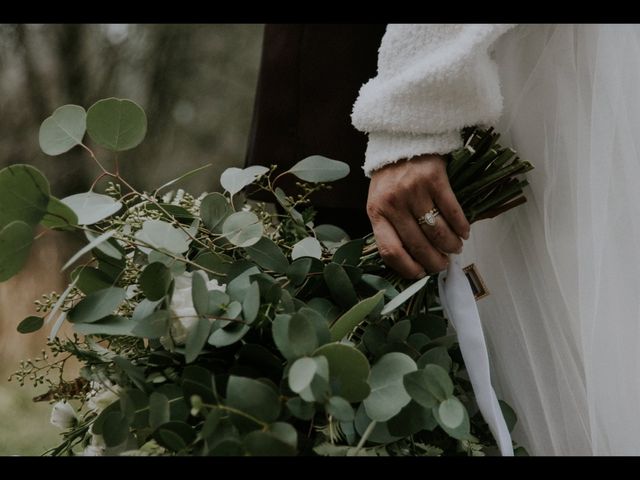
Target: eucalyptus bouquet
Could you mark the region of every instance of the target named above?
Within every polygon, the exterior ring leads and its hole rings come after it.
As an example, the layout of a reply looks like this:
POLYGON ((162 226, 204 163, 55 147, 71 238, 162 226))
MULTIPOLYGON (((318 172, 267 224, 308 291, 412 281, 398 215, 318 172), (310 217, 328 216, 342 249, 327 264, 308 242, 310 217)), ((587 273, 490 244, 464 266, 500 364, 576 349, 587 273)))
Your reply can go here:
MULTIPOLYGON (((286 172, 260 166, 226 169, 220 179, 224 191, 195 196, 175 187, 181 180, 206 168, 191 171, 149 192, 138 190, 119 174, 117 156, 110 171, 84 142, 85 133, 95 145, 116 153, 136 147, 145 137, 147 121, 144 111, 132 101, 112 98, 98 101, 87 110, 73 104, 61 107, 42 123, 39 141, 44 154, 59 155, 79 145, 101 170, 90 191, 59 199, 52 195, 45 175, 30 165, 12 165, 0 171, 0 282, 12 277, 24 265, 32 243, 49 230, 79 232, 87 242, 62 268, 71 269, 69 285, 63 292, 43 295, 36 303, 38 314, 22 320, 17 327, 23 334, 49 327, 48 353, 24 362, 12 378, 47 388, 37 399, 54 403, 51 421, 64 429, 61 443, 46 453, 54 455, 423 455, 480 455, 496 453, 495 443, 475 404, 459 348, 439 304, 436 277, 427 277, 414 283, 403 280, 383 265, 372 237, 352 239, 337 226, 315 224, 310 195, 350 173, 348 164, 318 156, 306 157, 286 172), (277 185, 283 175, 297 176, 301 193, 291 197, 277 185), (269 191, 275 204, 251 202, 244 194, 251 188, 269 191), (57 335, 65 321, 73 325, 73 338, 57 335), (68 375, 70 358, 80 361, 79 375, 68 375), (104 193, 95 192, 98 179, 110 179, 104 193)), ((522 202, 522 182, 515 177, 532 167, 498 144, 493 131, 469 130, 465 147, 450 156, 450 178, 470 221, 493 216, 522 202)), ((517 420, 510 406, 500 403, 511 429, 517 420)))

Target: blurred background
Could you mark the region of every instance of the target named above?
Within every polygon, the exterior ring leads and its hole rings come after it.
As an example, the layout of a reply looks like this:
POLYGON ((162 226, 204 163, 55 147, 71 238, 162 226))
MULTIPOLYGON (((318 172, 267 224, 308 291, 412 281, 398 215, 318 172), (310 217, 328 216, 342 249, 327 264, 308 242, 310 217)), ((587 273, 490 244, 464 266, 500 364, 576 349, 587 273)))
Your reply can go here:
MULTIPOLYGON (((0 168, 16 163, 29 163, 42 170, 51 182, 52 193, 59 198, 87 190, 99 172, 79 147, 59 157, 47 157, 38 148, 38 130, 41 122, 58 107, 67 104, 77 104, 87 108, 100 98, 115 97, 133 99, 145 109, 149 122, 147 137, 140 147, 120 155, 121 171, 130 182, 142 189, 156 186, 189 170, 209 163, 214 165, 182 183, 183 187, 196 194, 217 189, 219 175, 228 166, 242 166, 250 124, 262 42, 262 25, 168 25, 84 24, 0 25, 0 168)), ((78 246, 68 235, 46 235, 35 243, 28 265, 19 275, 0 285, 0 455, 38 455, 58 442, 59 430, 49 424, 50 405, 46 402, 34 403, 32 397, 45 391, 44 387, 34 389, 6 380, 18 368, 20 360, 38 356, 46 343, 47 326, 36 334, 24 335, 17 333, 16 326, 23 318, 35 312, 34 301, 43 294, 63 290, 67 280, 58 271, 78 246)), ((97 156, 108 163, 111 159, 98 149, 97 156)))

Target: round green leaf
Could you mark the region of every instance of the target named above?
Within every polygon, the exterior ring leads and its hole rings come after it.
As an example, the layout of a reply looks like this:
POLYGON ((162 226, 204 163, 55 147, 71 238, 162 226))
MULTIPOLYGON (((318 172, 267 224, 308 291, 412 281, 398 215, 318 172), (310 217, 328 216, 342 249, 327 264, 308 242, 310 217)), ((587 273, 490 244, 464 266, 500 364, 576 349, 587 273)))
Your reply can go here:
POLYGON ((114 447, 123 443, 127 439, 129 432, 129 423, 127 419, 122 417, 120 412, 116 411, 110 411, 105 416, 102 425, 102 433, 105 443, 108 447, 114 447))
POLYGON ((132 335, 143 338, 154 339, 159 338, 167 334, 169 330, 170 312, 166 310, 160 310, 152 313, 138 322, 131 332, 132 335))
POLYGON ((167 294, 172 280, 172 276, 170 271, 163 263, 155 262, 146 266, 139 278, 139 284, 144 294, 148 299, 153 301, 162 299, 167 294))
POLYGON ((346 399, 336 396, 332 396, 329 400, 325 406, 327 413, 331 415, 338 420, 346 422, 354 420, 355 415, 355 411, 351 405, 346 399))
MULTIPOLYGON (((141 229, 135 234, 135 238, 149 245, 154 248, 165 250, 172 253, 179 254, 186 252, 189 248, 190 238, 184 231, 166 222, 159 220, 145 220, 141 229)), ((147 253, 151 250, 145 246, 140 249, 147 253)))
POLYGON ((53 229, 71 229, 71 227, 78 224, 78 218, 74 211, 55 197, 51 196, 48 203, 46 212, 41 222, 43 226, 53 229))
POLYGON ((104 335, 131 335, 131 331, 135 324, 131 319, 125 317, 114 315, 110 315, 99 321, 91 323, 78 323, 74 324, 74 330, 78 333, 85 335, 103 334, 104 335))
POLYGON ((324 268, 323 277, 333 299, 340 305, 346 308, 350 308, 358 302, 358 298, 352 283, 348 275, 343 267, 334 263, 330 263, 324 268))
POLYGON ((258 242, 251 246, 245 248, 245 250, 254 262, 265 269, 272 270, 278 273, 286 273, 289 266, 289 263, 286 257, 278 245, 267 237, 262 237, 258 242))
POLYGON ((269 171, 269 168, 263 166, 255 165, 244 169, 233 167, 228 168, 221 174, 220 181, 222 187, 232 195, 237 193, 255 181, 261 176, 269 171))
POLYGON ((434 364, 439 366, 443 368, 447 372, 451 369, 452 365, 452 360, 446 348, 444 347, 436 347, 429 350, 422 355, 417 361, 418 367, 423 368, 430 364, 434 364))
POLYGON ((206 343, 210 335, 211 323, 209 319, 200 317, 197 321, 196 326, 189 332, 185 346, 185 359, 186 363, 191 363, 198 357, 206 343))
POLYGON ((430 407, 434 406, 435 402, 440 402, 445 400, 453 394, 454 386, 447 372, 440 366, 433 364, 428 364, 422 370, 418 370, 405 376, 403 382, 408 393, 414 400, 425 407, 430 407))
POLYGON ((162 446, 170 450, 177 452, 185 448, 196 439, 196 434, 193 428, 188 423, 176 421, 172 421, 160 425, 153 434, 153 438, 162 446))
POLYGON ((275 422, 268 426, 267 432, 271 433, 283 442, 289 445, 294 448, 298 447, 297 446, 297 438, 298 436, 297 431, 291 424, 284 422, 275 422))
POLYGON ((309 182, 331 182, 345 177, 350 173, 350 168, 348 164, 318 155, 313 155, 302 160, 296 163, 289 171, 302 180, 309 182))
POLYGON ((296 360, 292 365, 289 371, 288 376, 289 386, 293 392, 299 393, 310 385, 316 373, 317 369, 316 363, 311 357, 303 357, 296 360))
POLYGON ((14 221, 19 220, 31 226, 37 225, 46 214, 50 196, 50 189, 48 181, 39 170, 29 165, 17 164, 0 169, 0 229, 14 221))
POLYGON ((334 395, 340 396, 351 402, 359 402, 366 398, 370 392, 370 388, 367 382, 369 376, 370 370, 369 364, 365 356, 357 349, 348 345, 339 343, 331 343, 322 346, 313 353, 313 356, 324 356, 327 360, 329 365, 330 381, 332 391, 334 395))
POLYGON ((331 242, 337 244, 344 242, 349 240, 349 236, 347 232, 340 228, 334 225, 328 224, 320 224, 322 225, 315 226, 314 229, 317 239, 323 242, 331 242))
POLYGON ((149 397, 149 424, 151 428, 155 428, 170 421, 170 407, 168 398, 164 395, 154 391, 149 397))
POLYGON ((292 456, 296 454, 296 449, 283 441, 275 435, 273 433, 260 431, 253 431, 246 435, 244 439, 244 446, 248 453, 253 456, 292 456))
POLYGON ((44 323, 44 319, 42 317, 34 316, 29 316, 20 322, 17 327, 17 331, 20 333, 25 334, 34 332, 38 330, 42 327, 44 323))
POLYGON ((91 225, 111 216, 120 210, 122 204, 111 197, 106 195, 99 194, 92 192, 86 192, 69 196, 61 199, 61 202, 72 210, 77 215, 77 223, 81 225, 91 225))
POLYGON ((441 422, 450 429, 456 429, 461 425, 464 419, 464 407, 458 399, 454 397, 451 397, 440 403, 438 408, 438 412, 441 422))
MULTIPOLYGON (((432 408, 432 413, 440 427, 450 436, 457 439, 471 439, 470 430, 470 423, 468 413, 462 404, 460 404, 462 411, 462 420, 456 428, 452 428, 441 418, 439 406, 432 408)), ((448 421, 456 420, 459 415, 459 407, 452 407, 455 408, 455 412, 446 411, 446 414, 451 415, 448 421)), ((450 398, 457 400, 454 396, 450 398)), ((449 403, 448 400, 442 403, 449 403)), ((451 407, 447 407, 448 410, 451 407)))
POLYGON ((263 226, 259 219, 254 213, 242 211, 231 214, 224 222, 222 228, 223 235, 234 245, 241 247, 248 247, 254 245, 261 239, 263 232, 263 226))
MULTIPOLYGON (((377 422, 372 431, 368 439, 369 442, 376 443, 390 443, 400 439, 402 437, 395 436, 390 433, 388 426, 388 422, 377 422)), ((364 404, 360 404, 357 409, 354 424, 356 431, 361 437, 372 421, 367 415, 364 404)))
POLYGON ((348 242, 339 247, 335 252, 332 259, 333 262, 342 265, 349 265, 357 267, 360 262, 364 245, 364 239, 357 239, 348 242))
POLYGON ((287 402, 287 407, 294 416, 300 419, 305 420, 311 420, 315 414, 315 407, 313 403, 305 401, 299 397, 292 397, 287 402))
POLYGON ((296 243, 293 247, 291 255, 293 260, 304 257, 310 257, 320 259, 322 255, 322 248, 319 241, 313 237, 306 237, 296 243))
POLYGON ((275 421, 280 414, 281 408, 279 396, 277 392, 264 383, 253 379, 231 375, 228 381, 226 395, 226 399, 227 405, 243 412, 265 423, 271 423, 275 421))
POLYGON ((69 312, 67 319, 73 323, 92 323, 112 314, 125 299, 126 293, 122 288, 111 287, 105 289, 99 290, 88 295, 73 308, 69 312))
POLYGON ((147 128, 147 120, 144 110, 135 103, 129 100, 109 98, 97 102, 88 109, 86 120, 87 131, 92 140, 98 144, 110 150, 117 151, 124 151, 134 148, 142 142, 146 134, 147 128))
POLYGON ((81 106, 73 105, 66 105, 56 109, 54 113, 42 122, 39 132, 39 142, 41 150, 48 155, 55 156, 66 152, 75 146, 81 144, 86 130, 86 125, 87 115, 85 111, 81 106))
POLYGON ((403 381, 404 374, 417 370, 415 362, 408 356, 399 352, 393 352, 383 355, 372 368, 369 383, 371 387, 371 393, 363 402, 368 416, 375 421, 385 422, 400 412, 402 408, 410 402, 411 398, 404 388, 403 381))
POLYGON ((411 328, 411 321, 407 319, 400 321, 393 325, 389 331, 387 338, 389 342, 404 342, 407 338, 410 332, 411 328))
POLYGON ((219 227, 222 223, 232 212, 231 206, 225 196, 216 192, 209 194, 202 199, 200 206, 200 217, 207 228, 213 232, 217 232, 219 227))
POLYGON ((250 324, 254 322, 259 312, 260 306, 260 291, 258 283, 254 281, 255 282, 251 282, 250 286, 246 293, 242 303, 241 311, 243 312, 243 317, 245 321, 250 324))
POLYGON ((511 406, 505 402, 499 399, 499 405, 500 407, 509 431, 512 432, 517 422, 517 416, 515 412, 511 406))
POLYGON ((232 327, 224 328, 220 328, 214 331, 208 338, 208 343, 216 347, 222 347, 230 345, 240 340, 249 331, 250 327, 236 322, 232 327))
POLYGON ((21 221, 13 221, 0 230, 0 282, 5 281, 12 277, 20 271, 28 260, 30 250, 33 240, 33 230, 31 226, 21 221))
POLYGON ((308 317, 301 313, 297 313, 292 316, 288 326, 288 339, 289 345, 294 356, 298 357, 311 354, 318 346, 318 341, 314 324, 308 317))

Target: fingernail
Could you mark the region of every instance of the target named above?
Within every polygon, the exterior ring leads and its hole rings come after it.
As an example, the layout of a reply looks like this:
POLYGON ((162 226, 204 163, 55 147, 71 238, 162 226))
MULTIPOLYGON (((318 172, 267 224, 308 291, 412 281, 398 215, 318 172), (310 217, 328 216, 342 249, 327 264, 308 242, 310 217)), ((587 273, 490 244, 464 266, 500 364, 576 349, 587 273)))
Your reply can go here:
POLYGON ((468 229, 463 236, 464 239, 467 240, 468 240, 470 236, 470 232, 468 229))
POLYGON ((416 280, 419 280, 423 278, 427 275, 425 271, 420 272, 416 277, 416 280))
POLYGON ((458 254, 462 253, 463 248, 461 247, 454 253, 458 254))

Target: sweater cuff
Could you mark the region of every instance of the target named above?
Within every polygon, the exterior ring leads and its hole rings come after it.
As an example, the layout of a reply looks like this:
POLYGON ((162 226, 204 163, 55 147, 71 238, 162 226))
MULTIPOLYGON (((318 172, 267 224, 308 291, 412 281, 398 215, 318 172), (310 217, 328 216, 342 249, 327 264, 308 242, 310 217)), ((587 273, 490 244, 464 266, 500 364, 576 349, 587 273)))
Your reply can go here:
POLYGON ((461 134, 458 130, 439 134, 430 134, 426 135, 399 133, 370 132, 366 154, 366 158, 363 168, 366 176, 370 177, 374 171, 386 165, 402 160, 425 154, 446 154, 463 146, 461 134))

